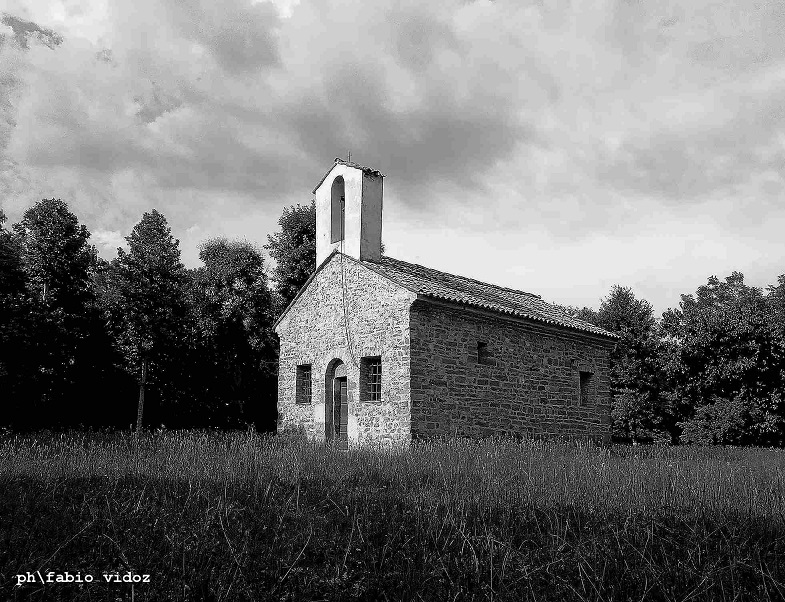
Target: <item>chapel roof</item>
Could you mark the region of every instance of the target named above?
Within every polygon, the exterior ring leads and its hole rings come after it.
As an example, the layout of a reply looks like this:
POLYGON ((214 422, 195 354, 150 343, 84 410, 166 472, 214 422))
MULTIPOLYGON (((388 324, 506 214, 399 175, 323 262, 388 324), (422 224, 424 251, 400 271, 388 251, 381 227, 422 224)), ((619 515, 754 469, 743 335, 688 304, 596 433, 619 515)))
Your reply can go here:
POLYGON ((572 317, 559 307, 543 301, 541 297, 531 293, 503 287, 448 273, 384 256, 378 261, 363 260, 362 264, 413 292, 423 296, 476 307, 598 335, 618 339, 617 335, 583 320, 572 317))
POLYGON ((354 162, 337 158, 335 158, 333 166, 326 172, 312 191, 315 194, 317 190, 325 180, 335 166, 339 164, 362 170, 363 172, 371 175, 384 177, 386 175, 376 169, 358 164, 354 162))

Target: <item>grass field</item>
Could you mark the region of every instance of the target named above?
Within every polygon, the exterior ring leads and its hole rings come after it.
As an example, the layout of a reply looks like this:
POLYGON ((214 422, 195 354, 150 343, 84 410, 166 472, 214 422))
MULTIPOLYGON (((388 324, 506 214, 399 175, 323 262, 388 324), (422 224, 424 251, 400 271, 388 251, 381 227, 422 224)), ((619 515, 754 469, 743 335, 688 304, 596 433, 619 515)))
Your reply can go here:
POLYGON ((455 440, 417 444, 406 450, 366 449, 341 453, 314 443, 242 433, 168 433, 147 434, 137 442, 131 435, 70 434, 27 437, 4 435, 0 441, 0 600, 394 600, 785 600, 785 453, 776 450, 679 447, 598 448, 565 443, 455 440), (94 577, 93 583, 39 583, 65 573, 94 577), (107 583, 103 574, 118 578, 149 575, 149 583, 107 583), (28 571, 36 578, 16 585, 28 571))

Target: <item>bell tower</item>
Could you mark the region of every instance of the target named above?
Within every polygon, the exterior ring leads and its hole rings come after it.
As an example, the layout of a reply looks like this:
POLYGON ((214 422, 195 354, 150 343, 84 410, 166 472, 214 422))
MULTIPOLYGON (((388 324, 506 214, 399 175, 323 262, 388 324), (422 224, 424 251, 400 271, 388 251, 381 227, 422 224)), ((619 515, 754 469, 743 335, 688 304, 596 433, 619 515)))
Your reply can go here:
POLYGON ((314 189, 316 210, 316 267, 318 268, 335 249, 359 260, 379 260, 381 256, 383 174, 377 170, 348 161, 336 158, 334 164, 314 189))

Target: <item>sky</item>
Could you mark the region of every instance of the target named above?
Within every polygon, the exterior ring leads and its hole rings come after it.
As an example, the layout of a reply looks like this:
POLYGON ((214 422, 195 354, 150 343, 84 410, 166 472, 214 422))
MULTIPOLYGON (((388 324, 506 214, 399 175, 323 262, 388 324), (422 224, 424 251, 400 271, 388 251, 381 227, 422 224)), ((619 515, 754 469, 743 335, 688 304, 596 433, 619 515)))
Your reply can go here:
POLYGON ((660 314, 714 275, 721 278, 740 270, 749 284, 766 287, 785 271, 785 4, 779 0, 611 0, 467 1, 277 0, 273 2, 193 0, 0 0, 0 203, 12 224, 40 198, 62 197, 88 228, 101 255, 109 260, 144 212, 156 208, 167 217, 189 268, 198 265, 198 244, 219 235, 265 245, 285 206, 310 203, 313 187, 339 156, 385 172, 383 239, 388 256, 534 293, 556 303, 597 308, 614 283, 630 287, 660 314))

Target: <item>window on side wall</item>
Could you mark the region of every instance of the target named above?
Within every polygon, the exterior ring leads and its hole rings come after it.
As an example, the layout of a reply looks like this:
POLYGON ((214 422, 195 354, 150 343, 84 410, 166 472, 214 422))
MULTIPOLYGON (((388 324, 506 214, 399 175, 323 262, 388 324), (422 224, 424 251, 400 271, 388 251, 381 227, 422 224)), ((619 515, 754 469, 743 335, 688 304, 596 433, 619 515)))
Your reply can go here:
POLYGON ((311 365, 298 365, 296 372, 296 403, 301 404, 310 404, 312 400, 312 374, 311 365))
POLYGON ((579 404, 582 406, 588 405, 591 399, 591 394, 593 378, 593 372, 581 371, 579 373, 580 384, 579 395, 579 404))
POLYGON ((489 350, 487 342, 478 341, 477 346, 477 356, 476 360, 478 364, 491 365, 493 361, 489 350))
POLYGON ((375 356, 373 357, 366 357, 361 359, 360 374, 361 401, 381 402, 382 380, 382 370, 381 357, 375 356))

